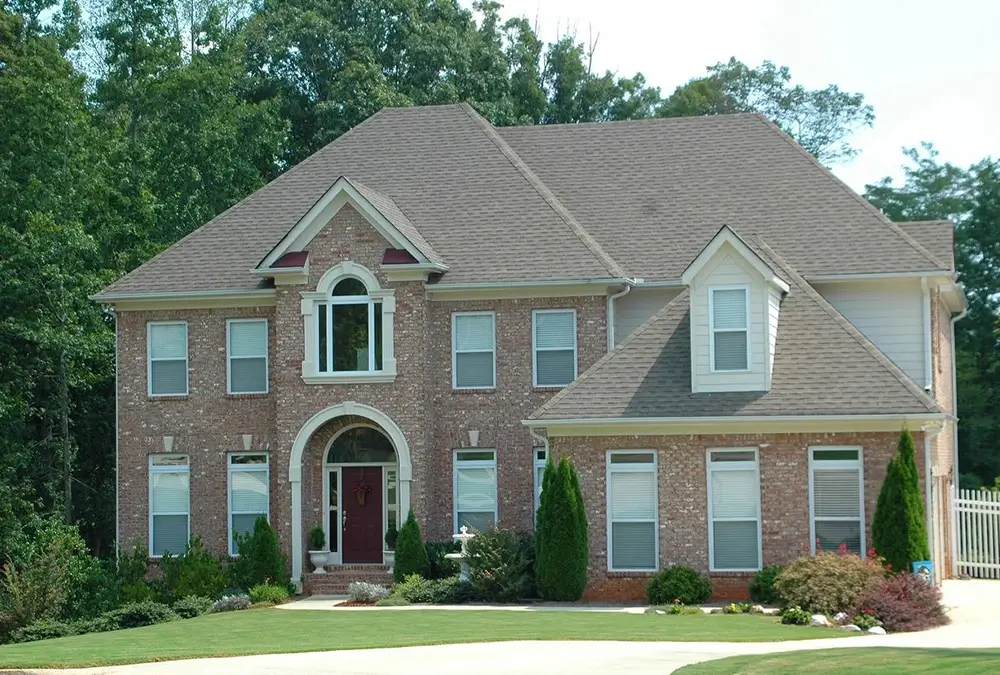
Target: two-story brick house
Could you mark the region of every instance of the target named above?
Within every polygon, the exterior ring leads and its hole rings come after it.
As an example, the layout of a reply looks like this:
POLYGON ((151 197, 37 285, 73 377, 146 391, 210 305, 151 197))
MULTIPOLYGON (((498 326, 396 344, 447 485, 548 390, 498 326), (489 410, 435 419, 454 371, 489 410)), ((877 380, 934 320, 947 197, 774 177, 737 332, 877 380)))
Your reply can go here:
POLYGON ((964 309, 964 295, 955 281, 950 223, 891 224, 764 118, 755 115, 496 129, 465 105, 383 110, 96 296, 117 310, 118 541, 143 541, 154 555, 179 549, 195 533, 217 552, 232 552, 231 537, 265 514, 279 533, 294 575, 312 590, 332 590, 355 578, 383 575, 383 533, 412 507, 428 539, 446 539, 463 524, 477 528, 494 521, 528 531, 533 525, 542 467, 548 454, 569 456, 580 469, 591 531, 590 597, 640 596, 650 573, 670 563, 686 563, 711 574, 718 594, 740 594, 752 571, 820 546, 865 549, 875 499, 902 426, 914 432, 938 568, 948 562, 950 497, 955 478, 953 321, 964 309), (333 562, 325 586, 309 569, 306 535, 316 524, 324 528, 333 562))

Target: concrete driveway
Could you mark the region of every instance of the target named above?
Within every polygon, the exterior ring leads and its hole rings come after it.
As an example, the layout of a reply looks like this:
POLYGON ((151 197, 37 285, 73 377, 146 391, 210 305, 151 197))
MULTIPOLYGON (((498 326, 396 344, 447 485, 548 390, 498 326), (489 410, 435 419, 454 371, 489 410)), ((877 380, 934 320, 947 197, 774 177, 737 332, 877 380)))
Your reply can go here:
POLYGON ((945 581, 945 603, 950 609, 952 625, 920 633, 771 643, 623 642, 507 642, 253 656, 216 659, 205 659, 91 669, 30 672, 84 675, 164 675, 178 673, 189 675, 276 675, 293 671, 306 675, 392 675, 472 671, 489 675, 501 673, 598 675, 603 673, 658 674, 669 673, 682 666, 728 656, 832 648, 899 647, 948 648, 1000 648, 1000 619, 994 613, 1000 602, 1000 581, 945 581))

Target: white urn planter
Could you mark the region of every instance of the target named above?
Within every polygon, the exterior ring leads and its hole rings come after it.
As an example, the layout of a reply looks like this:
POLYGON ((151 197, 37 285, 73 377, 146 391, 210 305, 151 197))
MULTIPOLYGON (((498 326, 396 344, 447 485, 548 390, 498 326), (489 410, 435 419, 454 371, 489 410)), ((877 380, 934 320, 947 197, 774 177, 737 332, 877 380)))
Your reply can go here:
POLYGON ((383 556, 384 564, 388 566, 388 572, 392 573, 394 565, 394 550, 387 550, 389 549, 383 551, 383 556))
POLYGON ((314 573, 319 574, 327 573, 324 567, 329 561, 329 552, 316 550, 314 551, 309 551, 310 562, 314 567, 314 573))

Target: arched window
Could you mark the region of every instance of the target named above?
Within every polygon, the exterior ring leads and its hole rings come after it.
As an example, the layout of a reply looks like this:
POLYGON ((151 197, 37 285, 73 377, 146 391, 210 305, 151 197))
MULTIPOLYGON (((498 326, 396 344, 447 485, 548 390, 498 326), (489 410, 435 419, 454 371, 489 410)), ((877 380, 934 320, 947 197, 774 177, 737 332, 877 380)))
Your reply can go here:
POLYGON ((369 290, 361 280, 353 277, 345 277, 336 283, 325 300, 318 304, 316 327, 318 332, 316 361, 319 373, 327 374, 340 372, 381 371, 383 367, 382 348, 382 301, 369 296, 369 290))
POLYGON ((377 429, 365 426, 359 426, 348 429, 336 437, 330 445, 326 459, 327 464, 391 463, 396 461, 396 453, 391 441, 384 433, 377 429))

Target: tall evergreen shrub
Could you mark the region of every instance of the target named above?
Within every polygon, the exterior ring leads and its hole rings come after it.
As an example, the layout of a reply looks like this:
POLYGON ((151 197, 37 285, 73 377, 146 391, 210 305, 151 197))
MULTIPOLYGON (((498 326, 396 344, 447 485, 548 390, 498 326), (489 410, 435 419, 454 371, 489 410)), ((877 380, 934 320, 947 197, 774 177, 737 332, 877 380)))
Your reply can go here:
POLYGON ((239 557, 230 564, 230 582, 233 587, 247 591, 255 585, 268 583, 283 586, 289 584, 289 576, 286 567, 286 558, 281 550, 276 531, 270 525, 266 517, 259 515, 255 522, 253 531, 236 537, 236 546, 239 557))
POLYGON ((411 574, 416 574, 427 577, 429 565, 429 559, 419 526, 416 520, 412 509, 410 509, 407 519, 399 532, 396 544, 393 568, 394 579, 398 584, 411 574))
POLYGON ((904 429, 900 437, 897 455, 890 461, 885 479, 880 491, 872 524, 873 546, 877 554, 884 558, 894 572, 910 572, 912 562, 929 559, 930 554, 928 546, 924 507, 920 489, 919 474, 916 466, 914 442, 908 430, 904 429))
POLYGON ((544 600, 578 600, 582 595, 586 584, 587 564, 587 543, 586 518, 577 478, 574 469, 566 458, 562 459, 557 467, 550 457, 543 478, 543 489, 541 495, 535 535, 536 559, 535 566, 538 591, 544 600))

